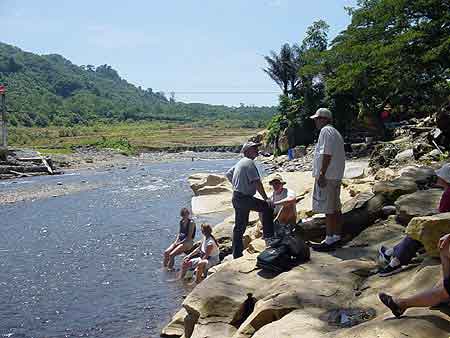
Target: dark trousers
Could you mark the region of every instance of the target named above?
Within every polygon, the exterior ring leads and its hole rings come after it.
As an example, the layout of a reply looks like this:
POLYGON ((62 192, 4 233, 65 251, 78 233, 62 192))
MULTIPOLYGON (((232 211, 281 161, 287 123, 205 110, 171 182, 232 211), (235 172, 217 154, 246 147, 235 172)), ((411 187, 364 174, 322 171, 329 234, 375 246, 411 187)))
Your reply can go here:
POLYGON ((394 246, 393 251, 393 257, 399 259, 401 265, 406 265, 410 263, 412 259, 416 256, 417 251, 423 247, 422 243, 407 236, 401 240, 401 242, 394 246))
POLYGON ((251 210, 262 213, 263 234, 265 238, 274 236, 273 211, 266 202, 260 199, 234 191, 233 194, 232 203, 235 210, 235 223, 233 231, 233 239, 232 243, 233 257, 237 258, 242 256, 243 248, 243 236, 249 221, 249 214, 251 210))

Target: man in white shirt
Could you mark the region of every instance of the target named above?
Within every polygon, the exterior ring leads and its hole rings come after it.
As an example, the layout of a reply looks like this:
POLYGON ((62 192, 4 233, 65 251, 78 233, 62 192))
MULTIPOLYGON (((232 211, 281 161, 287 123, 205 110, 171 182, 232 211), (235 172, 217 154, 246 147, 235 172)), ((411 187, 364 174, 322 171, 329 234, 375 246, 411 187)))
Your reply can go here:
POLYGON ((286 183, 280 174, 274 174, 269 182, 273 189, 273 194, 269 199, 271 200, 274 207, 274 220, 278 225, 274 225, 276 233, 280 232, 283 229, 277 229, 281 225, 295 225, 296 223, 297 212, 296 211, 296 196, 295 192, 291 190, 284 187, 286 183))
POLYGON ((322 213, 326 214, 326 237, 319 246, 315 247, 316 250, 326 251, 335 247, 341 242, 342 229, 340 192, 345 166, 345 157, 344 142, 340 133, 331 125, 332 121, 332 112, 326 108, 319 108, 311 118, 315 121, 316 128, 320 130, 319 138, 315 148, 313 168, 313 176, 315 180, 313 196, 313 211, 317 213, 322 213))

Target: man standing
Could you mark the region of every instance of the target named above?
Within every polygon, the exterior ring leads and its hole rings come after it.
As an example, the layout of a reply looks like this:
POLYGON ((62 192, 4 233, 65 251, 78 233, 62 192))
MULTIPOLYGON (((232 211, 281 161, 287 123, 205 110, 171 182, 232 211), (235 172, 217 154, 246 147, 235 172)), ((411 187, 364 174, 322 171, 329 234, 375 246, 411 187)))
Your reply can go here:
POLYGON ((341 240, 342 231, 341 208, 340 196, 341 184, 345 167, 345 159, 344 142, 340 133, 331 125, 332 119, 332 115, 331 111, 325 108, 319 108, 311 118, 315 121, 316 128, 320 130, 319 138, 315 148, 313 168, 313 176, 315 180, 313 196, 313 211, 317 213, 322 213, 326 214, 326 238, 321 242, 319 246, 312 247, 319 251, 325 251, 330 250, 337 246, 341 240))
POLYGON ((237 164, 227 171, 226 176, 233 186, 233 192, 232 203, 235 210, 235 223, 233 231, 233 239, 232 243, 233 257, 237 258, 242 256, 243 248, 243 235, 249 220, 249 214, 251 210, 261 212, 263 217, 263 234, 266 241, 269 244, 273 236, 273 220, 272 216, 273 212, 272 204, 267 196, 261 181, 259 173, 253 160, 258 156, 258 147, 261 143, 248 142, 243 145, 241 152, 245 155, 237 164), (264 200, 254 197, 257 190, 264 200))

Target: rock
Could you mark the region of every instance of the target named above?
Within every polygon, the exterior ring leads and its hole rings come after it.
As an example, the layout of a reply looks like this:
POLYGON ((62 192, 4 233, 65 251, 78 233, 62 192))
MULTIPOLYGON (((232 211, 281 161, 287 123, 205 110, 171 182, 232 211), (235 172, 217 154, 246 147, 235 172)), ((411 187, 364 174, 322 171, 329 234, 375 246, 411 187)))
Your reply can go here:
POLYGON ((353 179, 360 178, 364 177, 365 174, 365 170, 368 166, 368 162, 354 162, 347 164, 345 168, 344 177, 346 179, 353 179))
POLYGON ((413 149, 407 149, 397 154, 394 159, 397 162, 401 163, 413 160, 414 158, 414 153, 413 149))
POLYGON ((381 195, 376 195, 371 192, 365 192, 359 194, 350 200, 344 203, 342 208, 343 228, 344 234, 348 235, 355 236, 372 224, 375 220, 381 216, 381 211, 384 204, 384 197, 381 195))
POLYGON ((318 241, 323 238, 326 231, 325 216, 316 217, 318 216, 306 219, 301 222, 297 223, 297 228, 299 228, 302 234, 302 239, 309 241, 318 241))
POLYGON ((430 144, 423 142, 421 142, 414 145, 413 150, 414 158, 417 159, 421 158, 424 155, 428 153, 433 150, 433 146, 430 145, 430 144))
POLYGON ((435 170, 431 168, 427 167, 409 166, 402 168, 398 173, 403 177, 412 179, 420 187, 424 187, 428 186, 434 182, 435 182, 436 178, 435 170))
POLYGON ((396 178, 399 175, 396 175, 395 171, 389 168, 382 168, 378 170, 377 170, 374 177, 376 181, 390 181, 396 178))
POLYGON ((424 245, 427 252, 430 256, 439 257, 439 250, 437 246, 439 239, 444 235, 450 233, 450 213, 443 213, 430 216, 412 218, 406 229, 406 233, 411 237, 419 241, 424 245))
POLYGON ((208 323, 208 325, 197 324, 194 329, 191 338, 228 338, 233 336, 237 330, 236 327, 229 324, 217 322, 218 323, 208 323))
POLYGON ((400 224, 407 225, 410 220, 415 217, 426 216, 433 215, 438 213, 438 206, 443 192, 439 189, 429 189, 431 190, 418 191, 414 193, 402 196, 395 203, 397 210, 397 219, 400 224))
POLYGON ((172 318, 170 322, 162 329, 161 333, 161 337, 173 338, 177 337, 181 337, 184 333, 184 321, 187 314, 186 310, 182 307, 172 318))
POLYGON ((220 185, 223 183, 228 183, 228 179, 224 176, 212 174, 198 173, 199 174, 194 174, 190 176, 189 175, 188 181, 190 185, 191 188, 196 196, 200 195, 199 190, 206 187, 207 186, 211 187, 215 187, 220 185))
POLYGON ((399 197, 403 195, 408 194, 415 192, 418 188, 415 182, 411 179, 405 177, 401 177, 403 178, 398 178, 391 181, 384 181, 375 183, 373 187, 373 193, 383 195, 383 196, 387 204, 393 204, 399 197))
POLYGON ((384 168, 389 166, 393 162, 395 157, 400 151, 399 146, 393 143, 385 143, 376 145, 371 155, 369 163, 370 167, 376 170, 380 168, 384 168))
POLYGON ((221 193, 212 195, 208 195, 194 196, 191 201, 193 214, 198 215, 225 211, 232 210, 232 206, 231 202, 232 194, 231 192, 223 192, 221 193))
POLYGON ((395 215, 396 213, 396 208, 397 207, 389 205, 391 206, 384 206, 382 209, 382 213, 385 218, 386 218, 391 215, 395 215))
POLYGON ((420 160, 424 161, 428 161, 439 160, 439 159, 441 156, 441 151, 437 150, 439 149, 434 149, 421 157, 420 160))
POLYGON ((266 249, 266 245, 264 240, 260 238, 258 238, 250 242, 247 248, 247 252, 250 254, 259 253, 265 250, 266 249))

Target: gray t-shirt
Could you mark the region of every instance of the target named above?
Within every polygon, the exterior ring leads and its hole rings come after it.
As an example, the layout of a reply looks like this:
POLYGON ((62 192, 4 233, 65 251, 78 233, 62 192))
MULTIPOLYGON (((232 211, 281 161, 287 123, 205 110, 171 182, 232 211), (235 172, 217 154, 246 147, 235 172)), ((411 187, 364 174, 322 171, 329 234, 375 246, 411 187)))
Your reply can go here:
POLYGON ((253 196, 256 192, 256 181, 260 180, 260 176, 255 164, 254 161, 246 157, 244 157, 234 166, 227 171, 226 176, 232 184, 234 192, 235 190, 245 195, 253 196))

